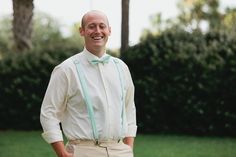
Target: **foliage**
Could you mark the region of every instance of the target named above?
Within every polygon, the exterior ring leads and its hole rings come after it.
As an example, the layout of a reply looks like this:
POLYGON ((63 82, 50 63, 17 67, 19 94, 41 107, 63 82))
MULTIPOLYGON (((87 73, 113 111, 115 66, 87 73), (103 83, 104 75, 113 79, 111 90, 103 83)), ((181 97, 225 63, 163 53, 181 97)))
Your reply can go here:
POLYGON ((224 11, 220 11, 220 0, 179 0, 177 6, 179 10, 178 16, 173 18, 167 19, 163 19, 160 12, 156 14, 151 17, 151 26, 153 27, 144 30, 140 39, 142 41, 150 34, 158 35, 167 30, 174 30, 178 29, 183 30, 190 32, 199 31, 204 32, 224 30, 224 31, 236 34, 236 25, 235 21, 236 17, 236 9, 231 7, 227 8, 224 8, 224 11))
POLYGON ((75 53, 78 53, 79 50, 75 49, 64 49, 60 48, 55 50, 45 50, 42 52, 13 53, 12 53, 0 60, 0 101, 0 130, 5 129, 40 129, 39 116, 40 108, 42 101, 50 76, 52 70, 54 66, 58 64, 63 60, 75 53))
MULTIPOLYGON (((79 34, 78 29, 78 27, 73 27, 70 31, 69 29, 70 33, 69 36, 65 37, 61 31, 60 29, 61 25, 57 20, 50 16, 44 13, 40 12, 36 12, 34 15, 33 24, 32 43, 33 47, 31 51, 31 52, 36 51, 51 50, 55 49, 76 48, 80 49, 83 45, 83 41, 79 34)), ((12 24, 12 18, 9 16, 5 16, 0 19, 0 55, 4 55, 13 51, 13 45, 12 24)))
POLYGON ((0 56, 4 54, 10 50, 13 46, 13 37, 12 30, 11 21, 10 17, 6 16, 0 19, 0 56))
POLYGON ((234 107, 236 100, 236 46, 236 42, 235 37, 222 31, 211 32, 204 34, 200 32, 189 33, 184 31, 176 30, 163 32, 160 36, 154 36, 150 35, 141 43, 130 48, 123 57, 126 63, 129 65, 136 89, 135 102, 136 102, 139 131, 143 133, 157 133, 155 132, 174 133, 201 134, 206 135, 236 135, 236 111, 234 107))
POLYGON ((226 13, 223 19, 223 20, 222 24, 224 29, 229 30, 229 32, 234 33, 236 33, 236 8, 232 9, 228 8, 227 10, 226 8, 226 13))
POLYGON ((34 23, 34 30, 32 40, 34 48, 32 49, 39 51, 43 49, 49 49, 53 50, 54 49, 67 48, 71 48, 71 47, 80 49, 79 48, 83 47, 83 43, 78 31, 78 27, 75 26, 71 31, 71 35, 67 37, 64 37, 60 29, 60 23, 55 19, 44 13, 40 13, 35 14, 34 23))
POLYGON ((219 0, 180 0, 180 1, 178 4, 179 9, 181 12, 178 18, 180 20, 180 24, 181 23, 188 27, 191 27, 191 29, 200 29, 200 25, 204 20, 209 22, 209 28, 212 29, 219 29, 219 28, 221 24, 220 23, 222 14, 220 13, 219 9, 220 3, 219 5, 219 0))

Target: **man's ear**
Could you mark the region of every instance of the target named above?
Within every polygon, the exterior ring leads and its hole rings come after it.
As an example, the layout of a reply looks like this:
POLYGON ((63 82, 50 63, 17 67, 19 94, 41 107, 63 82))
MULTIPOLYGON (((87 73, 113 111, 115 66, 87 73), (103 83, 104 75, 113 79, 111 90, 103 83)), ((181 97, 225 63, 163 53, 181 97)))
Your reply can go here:
POLYGON ((81 36, 84 36, 84 30, 81 26, 79 29, 79 31, 81 36))
POLYGON ((111 34, 111 27, 109 25, 109 37, 111 34))

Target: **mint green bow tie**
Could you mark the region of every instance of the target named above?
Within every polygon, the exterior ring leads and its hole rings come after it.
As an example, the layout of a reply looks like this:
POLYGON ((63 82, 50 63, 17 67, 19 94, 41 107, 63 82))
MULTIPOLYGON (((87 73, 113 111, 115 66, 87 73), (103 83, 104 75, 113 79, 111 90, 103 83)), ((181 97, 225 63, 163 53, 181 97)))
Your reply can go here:
POLYGON ((95 65, 99 63, 103 63, 101 64, 108 63, 109 62, 110 56, 109 55, 100 59, 96 59, 89 61, 94 65, 95 65))

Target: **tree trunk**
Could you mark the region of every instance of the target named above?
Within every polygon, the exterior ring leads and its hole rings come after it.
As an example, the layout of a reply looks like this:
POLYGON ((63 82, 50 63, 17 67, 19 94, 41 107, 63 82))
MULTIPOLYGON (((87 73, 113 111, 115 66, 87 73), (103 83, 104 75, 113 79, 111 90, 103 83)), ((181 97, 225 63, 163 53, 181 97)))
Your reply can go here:
POLYGON ((34 5, 33 4, 33 0, 13 0, 13 30, 15 45, 17 51, 20 52, 24 51, 25 50, 29 50, 32 46, 31 38, 33 22, 32 24, 33 12, 34 5))
POLYGON ((121 45, 120 54, 122 57, 122 53, 124 53, 124 52, 129 46, 129 0, 122 0, 122 15, 121 30, 121 45))

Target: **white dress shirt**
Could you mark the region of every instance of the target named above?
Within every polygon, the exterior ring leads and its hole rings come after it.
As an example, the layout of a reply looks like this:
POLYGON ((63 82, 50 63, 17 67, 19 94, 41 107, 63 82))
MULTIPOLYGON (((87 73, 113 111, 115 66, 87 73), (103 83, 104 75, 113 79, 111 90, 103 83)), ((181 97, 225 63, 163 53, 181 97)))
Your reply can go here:
MULTIPOLYGON (((98 133, 99 140, 118 139, 126 137, 135 137, 137 129, 136 120, 136 111, 134 101, 134 87, 128 67, 124 62, 117 58, 118 62, 122 69, 124 80, 125 105, 124 110, 125 117, 123 130, 121 130, 122 126, 121 127, 122 122, 121 113, 122 109, 121 100, 122 92, 120 83, 119 74, 113 61, 113 57, 111 57, 108 63, 101 63, 94 65, 90 63, 92 59, 100 59, 85 49, 83 51, 69 58, 54 68, 43 101, 41 109, 40 120, 44 131, 42 135, 45 140, 49 143, 52 143, 58 141, 63 141, 62 132, 60 128, 60 122, 62 127, 63 132, 68 140, 83 139, 94 140, 92 127, 83 94, 79 77, 78 78, 76 67, 74 63, 75 60, 79 61, 83 71, 85 80, 87 84, 89 95, 92 101, 94 111, 94 115, 98 133)), ((103 57, 108 55, 105 53, 103 57)))

